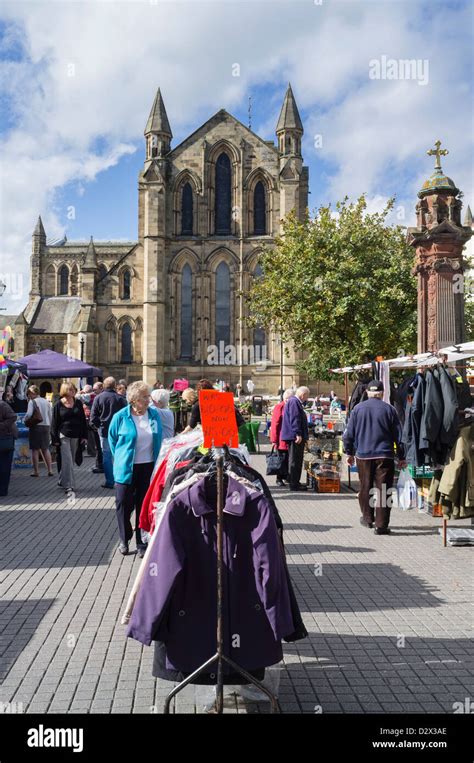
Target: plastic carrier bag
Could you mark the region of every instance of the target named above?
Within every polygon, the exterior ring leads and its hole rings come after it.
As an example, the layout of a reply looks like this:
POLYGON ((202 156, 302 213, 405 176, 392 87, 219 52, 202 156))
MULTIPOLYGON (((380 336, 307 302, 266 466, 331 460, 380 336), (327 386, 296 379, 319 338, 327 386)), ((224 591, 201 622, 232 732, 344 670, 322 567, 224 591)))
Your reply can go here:
POLYGON ((400 470, 397 485, 397 489, 398 507, 404 511, 411 510, 418 508, 418 493, 417 486, 414 480, 411 476, 407 468, 400 470))

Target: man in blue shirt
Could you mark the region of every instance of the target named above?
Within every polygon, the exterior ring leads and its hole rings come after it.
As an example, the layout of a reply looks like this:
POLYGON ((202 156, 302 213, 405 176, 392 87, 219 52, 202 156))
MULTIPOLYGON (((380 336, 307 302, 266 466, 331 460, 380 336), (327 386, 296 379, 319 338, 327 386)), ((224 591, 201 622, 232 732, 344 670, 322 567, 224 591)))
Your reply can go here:
POLYGON ((391 533, 389 527, 391 502, 386 500, 391 496, 395 467, 395 446, 400 468, 406 467, 404 448, 401 442, 401 425, 395 408, 382 400, 384 389, 382 382, 376 380, 369 383, 367 390, 368 399, 360 403, 354 408, 343 436, 344 451, 348 456, 348 464, 353 465, 355 456, 360 480, 359 495, 359 502, 362 514, 360 521, 362 525, 371 528, 375 524, 375 534, 382 535, 391 533))

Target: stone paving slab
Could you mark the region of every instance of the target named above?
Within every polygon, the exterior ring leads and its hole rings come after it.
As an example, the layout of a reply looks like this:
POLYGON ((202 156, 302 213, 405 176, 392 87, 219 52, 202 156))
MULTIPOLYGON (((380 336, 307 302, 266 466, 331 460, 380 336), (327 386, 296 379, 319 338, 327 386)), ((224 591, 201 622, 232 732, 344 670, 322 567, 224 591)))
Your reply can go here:
MULTIPOLYGON (((289 568, 310 638, 284 646, 284 660, 279 670, 271 670, 279 679, 279 704, 284 713, 453 712, 453 704, 474 696, 471 618, 472 602, 472 549, 443 547, 438 532, 440 520, 415 512, 392 511, 392 536, 377 536, 360 525, 356 494, 346 492, 338 495, 290 494, 282 488, 272 488, 285 526, 285 541, 289 568)), ((24 712, 162 713, 165 697, 173 685, 151 677, 153 650, 126 638, 120 617, 140 561, 134 554, 123 558, 118 552, 113 493, 100 487, 103 476, 91 474, 92 459, 86 459, 78 473, 76 500, 68 502, 52 478, 30 479, 28 470, 13 472, 9 496, 0 500, 1 571, 0 576, 0 702, 24 712)), ((173 703, 172 712, 204 712, 212 703, 212 690, 207 687, 187 687, 173 703)), ((238 713, 269 712, 268 702, 254 702, 234 694, 226 697, 225 712, 238 713)), ((264 455, 253 456, 253 466, 264 472, 264 455)))

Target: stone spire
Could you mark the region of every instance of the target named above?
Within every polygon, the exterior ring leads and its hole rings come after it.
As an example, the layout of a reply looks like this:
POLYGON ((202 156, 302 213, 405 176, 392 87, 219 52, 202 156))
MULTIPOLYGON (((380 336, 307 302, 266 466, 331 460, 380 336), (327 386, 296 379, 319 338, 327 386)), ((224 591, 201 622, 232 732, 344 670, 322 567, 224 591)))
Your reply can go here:
POLYGON ((292 89, 289 82, 282 107, 276 129, 276 135, 285 130, 296 130, 303 134, 304 130, 292 89))
POLYGON ((469 205, 468 205, 466 209, 466 210, 463 223, 464 226, 472 227, 473 223, 473 219, 471 209, 469 205))
POLYGON ((147 160, 164 155, 169 152, 172 133, 160 89, 158 88, 144 132, 147 143, 147 160))
POLYGON ((46 241, 46 235, 42 221, 41 216, 39 216, 38 219, 36 226, 33 233, 33 236, 36 236, 44 238, 45 243, 46 241))
POLYGON ((93 241, 93 237, 91 236, 83 266, 83 270, 86 269, 97 269, 97 256, 95 248, 93 241))

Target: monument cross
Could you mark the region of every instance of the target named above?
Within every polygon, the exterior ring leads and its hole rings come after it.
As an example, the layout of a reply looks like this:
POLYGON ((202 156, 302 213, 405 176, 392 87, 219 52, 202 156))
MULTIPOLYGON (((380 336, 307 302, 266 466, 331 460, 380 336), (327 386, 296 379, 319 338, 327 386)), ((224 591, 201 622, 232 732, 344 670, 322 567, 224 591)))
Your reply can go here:
POLYGON ((435 143, 435 149, 431 149, 427 151, 427 155, 432 156, 436 156, 435 169, 441 170, 440 157, 448 154, 450 152, 446 149, 440 149, 441 141, 437 140, 435 143))

